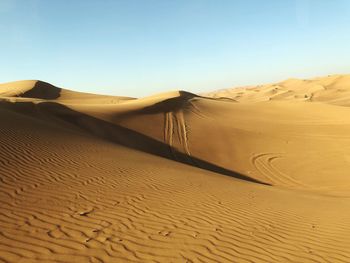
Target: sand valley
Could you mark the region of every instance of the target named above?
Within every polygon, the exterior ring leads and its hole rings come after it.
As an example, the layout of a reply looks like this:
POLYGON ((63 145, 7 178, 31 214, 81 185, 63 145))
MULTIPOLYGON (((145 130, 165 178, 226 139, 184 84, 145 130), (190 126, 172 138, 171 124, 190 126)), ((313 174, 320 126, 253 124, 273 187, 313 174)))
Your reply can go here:
POLYGON ((109 96, 81 93, 57 87, 43 81, 18 81, 0 85, 0 262, 267 262, 350 262, 350 75, 334 75, 310 80, 290 79, 279 83, 223 90, 199 95, 184 91, 173 91, 142 98, 109 96))

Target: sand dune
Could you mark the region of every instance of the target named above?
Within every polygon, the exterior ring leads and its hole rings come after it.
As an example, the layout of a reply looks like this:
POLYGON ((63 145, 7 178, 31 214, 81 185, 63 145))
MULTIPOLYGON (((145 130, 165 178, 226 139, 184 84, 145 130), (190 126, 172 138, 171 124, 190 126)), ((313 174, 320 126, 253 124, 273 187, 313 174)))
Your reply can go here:
POLYGON ((350 158, 350 76, 332 76, 311 80, 290 80, 276 84, 219 91, 201 96, 183 91, 170 92, 139 99, 89 94, 70 91, 39 81, 23 81, 0 84, 0 262, 350 262, 349 199, 350 181, 348 173, 350 158))
POLYGON ((3 99, 8 98, 15 98, 20 101, 26 100, 33 101, 47 100, 51 101, 53 100, 57 102, 64 102, 84 104, 107 103, 116 103, 126 101, 134 98, 91 94, 87 93, 77 92, 57 87, 45 82, 36 80, 30 80, 26 81, 19 81, 1 84, 0 85, 0 94, 3 99))
POLYGON ((309 79, 290 79, 277 83, 262 85, 237 88, 220 90, 204 94, 207 96, 217 98, 223 97, 230 98, 236 101, 243 102, 251 102, 275 100, 290 101, 305 101, 320 102, 342 106, 350 106, 350 75, 331 75, 327 77, 309 79))

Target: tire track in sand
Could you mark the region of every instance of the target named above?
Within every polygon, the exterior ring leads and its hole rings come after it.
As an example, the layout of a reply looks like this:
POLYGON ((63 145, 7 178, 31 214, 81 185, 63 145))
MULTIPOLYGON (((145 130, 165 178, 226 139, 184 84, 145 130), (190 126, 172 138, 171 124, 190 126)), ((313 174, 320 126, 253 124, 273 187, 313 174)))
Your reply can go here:
POLYGON ((251 159, 252 166, 253 165, 256 169, 256 170, 272 183, 279 185, 288 186, 293 186, 306 187, 308 186, 296 180, 290 176, 283 172, 282 172, 273 165, 273 161, 277 160, 278 159, 283 158, 283 154, 281 153, 260 153, 258 154, 254 154, 251 159))
MULTIPOLYGON (((69 133, 24 117, 5 112, 2 116, 0 111, 0 190, 4 192, 0 199, 0 262, 178 262, 350 262, 349 213, 344 213, 350 206, 344 200, 324 197, 320 199, 255 184, 248 184, 186 165, 125 148, 86 134, 69 133)), ((178 131, 182 132, 182 145, 186 142, 189 151, 188 139, 184 131, 185 119, 181 120, 181 113, 171 116, 171 146, 178 145, 178 131)), ((263 161, 274 156, 266 156, 263 161)))
POLYGON ((170 148, 172 154, 176 160, 179 160, 180 158, 176 152, 179 151, 186 155, 186 161, 191 162, 189 163, 194 163, 192 159, 191 160, 191 155, 189 147, 188 130, 183 111, 181 110, 176 112, 169 112, 165 113, 164 130, 164 141, 170 148), (180 148, 175 145, 176 140, 177 142, 178 140, 180 148))

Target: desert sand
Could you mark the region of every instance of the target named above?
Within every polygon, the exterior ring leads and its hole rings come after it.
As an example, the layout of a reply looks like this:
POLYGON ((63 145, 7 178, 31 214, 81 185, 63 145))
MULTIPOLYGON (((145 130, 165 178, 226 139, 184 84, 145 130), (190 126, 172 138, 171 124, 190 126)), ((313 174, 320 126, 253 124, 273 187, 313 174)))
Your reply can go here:
POLYGON ((56 87, 41 81, 19 81, 0 85, 0 262, 269 262, 350 262, 350 75, 336 75, 310 80, 291 79, 280 83, 223 90, 199 95, 183 91, 174 91, 137 99, 133 98, 87 94, 56 87))

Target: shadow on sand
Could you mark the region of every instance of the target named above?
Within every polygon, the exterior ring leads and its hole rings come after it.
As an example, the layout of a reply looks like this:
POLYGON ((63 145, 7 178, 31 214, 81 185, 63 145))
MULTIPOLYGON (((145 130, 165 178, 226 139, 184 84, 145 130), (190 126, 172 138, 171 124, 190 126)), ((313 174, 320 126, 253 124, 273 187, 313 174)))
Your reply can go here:
POLYGON ((224 175, 251 182, 268 185, 265 183, 236 172, 224 168, 200 159, 193 156, 189 156, 171 147, 167 144, 161 142, 135 131, 91 116, 71 109, 61 104, 53 102, 45 102, 35 105, 30 102, 22 102, 12 103, 6 102, 10 108, 18 112, 31 115, 38 115, 42 118, 49 117, 51 121, 53 116, 59 123, 63 122, 98 137, 129 148, 155 155, 175 161, 183 163, 224 175), (24 112, 23 108, 28 109, 24 112))
POLYGON ((20 97, 31 98, 37 98, 51 100, 56 99, 61 96, 60 95, 62 89, 54 86, 48 83, 41 81, 37 81, 34 86, 34 87, 20 95, 20 97))

